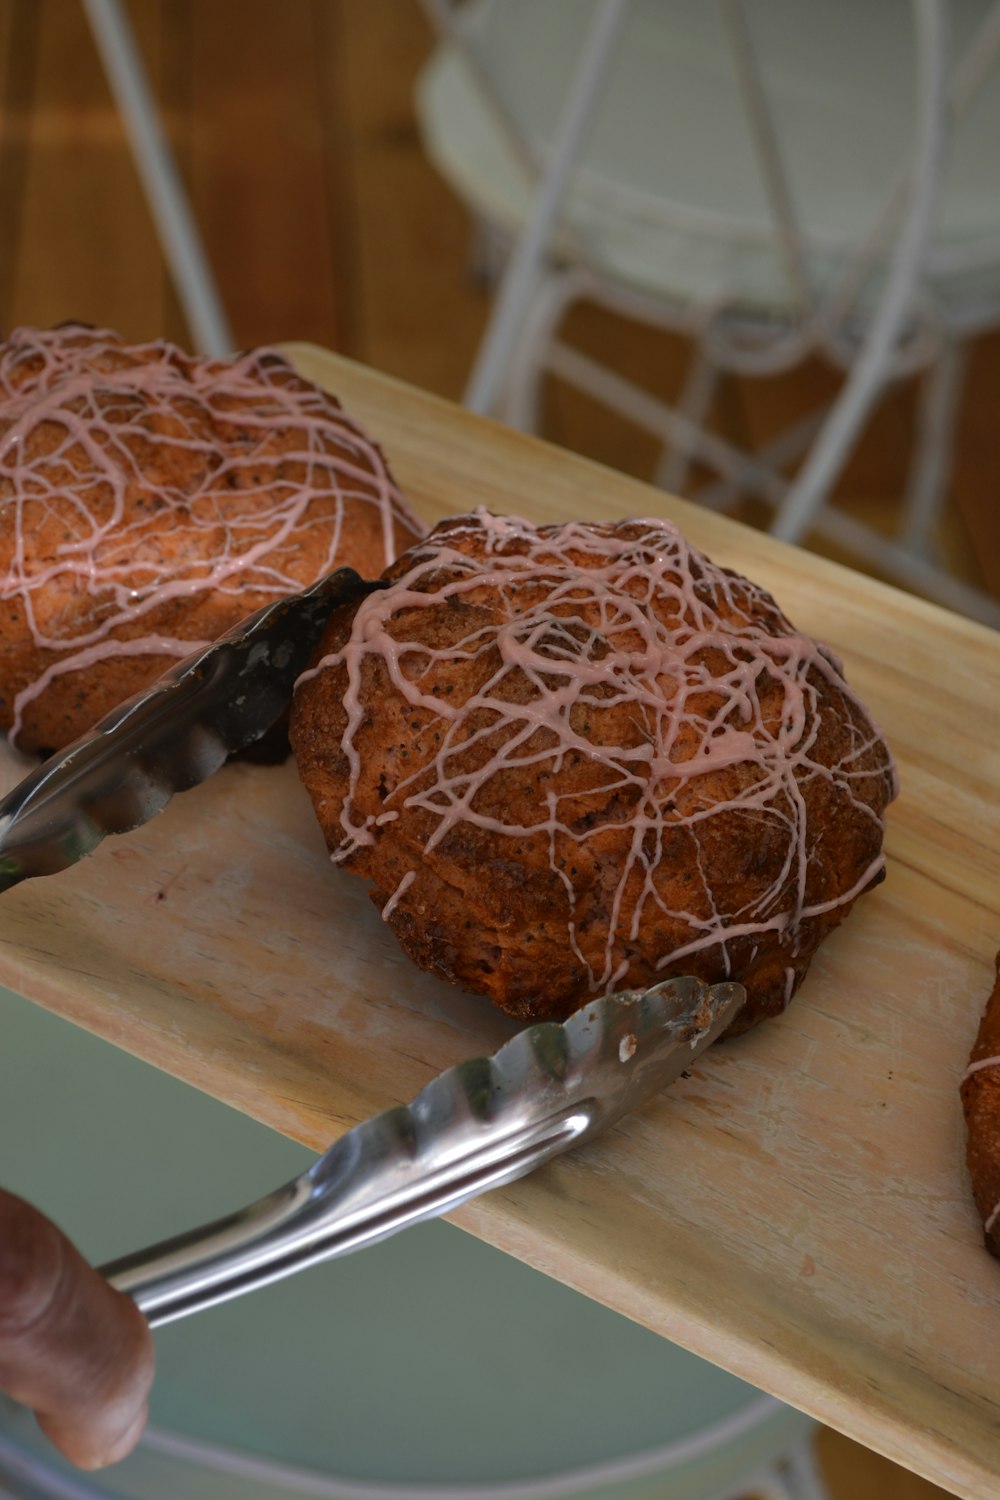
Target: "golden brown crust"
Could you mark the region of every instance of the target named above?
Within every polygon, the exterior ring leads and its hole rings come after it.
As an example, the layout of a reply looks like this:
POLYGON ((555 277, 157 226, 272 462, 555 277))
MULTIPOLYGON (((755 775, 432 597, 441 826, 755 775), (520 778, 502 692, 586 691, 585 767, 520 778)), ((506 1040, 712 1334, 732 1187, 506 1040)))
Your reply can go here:
POLYGON ((194 358, 163 342, 129 347, 113 334, 72 325, 50 332, 19 330, 0 349, 0 722, 21 750, 55 749, 68 743, 198 645, 214 639, 249 613, 343 564, 374 577, 422 530, 395 488, 381 453, 331 397, 300 377, 276 351, 256 351, 231 361, 194 358))
POLYGON ((967 1165, 976 1205, 984 1226, 984 1242, 992 1254, 1000 1259, 1000 1104, 1000 952, 997 956, 997 978, 982 1015, 976 1039, 960 1090, 967 1131, 967 1165))
POLYGON ((895 786, 888 750, 823 649, 795 634, 768 595, 694 554, 665 522, 540 529, 480 514, 444 522, 386 572, 395 587, 331 618, 319 657, 331 659, 296 694, 290 739, 333 856, 371 882, 373 898, 413 961, 523 1017, 565 1016, 597 990, 644 986, 673 973, 745 980, 751 995, 738 1030, 785 1008, 822 937, 844 918, 857 895, 881 878, 882 814, 895 786), (637 622, 626 629, 612 623, 618 608, 637 622), (666 654, 660 669, 646 665, 657 650, 666 654))

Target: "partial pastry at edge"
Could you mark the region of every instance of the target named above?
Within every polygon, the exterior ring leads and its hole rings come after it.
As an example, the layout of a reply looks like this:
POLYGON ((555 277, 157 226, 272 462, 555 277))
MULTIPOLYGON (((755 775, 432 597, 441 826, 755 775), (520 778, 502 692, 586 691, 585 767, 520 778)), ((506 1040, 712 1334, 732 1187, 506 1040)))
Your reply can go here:
POLYGON ((424 531, 394 483, 379 448, 333 398, 304 378, 275 350, 255 350, 229 360, 192 357, 165 341, 130 346, 108 331, 69 324, 51 331, 19 329, 0 348, 0 727, 22 751, 60 749, 162 672, 255 610, 345 564, 372 578, 424 531))
POLYGON ((960 1090, 967 1131, 967 1166, 977 1209, 983 1222, 984 1242, 990 1252, 1000 1259, 1000 952, 997 956, 997 978, 982 1015, 967 1069, 963 1077, 960 1090))
POLYGON ((738 1030, 785 1008, 819 944, 884 873, 884 814, 897 788, 891 753, 828 650, 795 631, 766 592, 704 557, 667 521, 545 527, 480 511, 442 523, 386 572, 392 586, 333 616, 314 668, 298 686, 289 736, 333 858, 367 879, 384 917, 413 961, 525 1018, 566 1016, 589 996, 689 972, 710 982, 739 978, 750 993, 738 1030))

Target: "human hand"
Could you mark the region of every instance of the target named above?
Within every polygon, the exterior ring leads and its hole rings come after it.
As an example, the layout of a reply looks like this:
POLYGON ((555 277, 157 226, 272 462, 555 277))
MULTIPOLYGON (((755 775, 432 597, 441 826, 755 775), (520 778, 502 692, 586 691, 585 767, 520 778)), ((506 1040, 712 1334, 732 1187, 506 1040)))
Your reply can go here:
POLYGON ((48 1219, 21 1199, 0 1189, 0 1390, 34 1410, 41 1429, 66 1458, 81 1468, 93 1469, 126 1457, 140 1437, 147 1415, 147 1399, 153 1376, 153 1345, 148 1325, 134 1304, 105 1281, 48 1219))

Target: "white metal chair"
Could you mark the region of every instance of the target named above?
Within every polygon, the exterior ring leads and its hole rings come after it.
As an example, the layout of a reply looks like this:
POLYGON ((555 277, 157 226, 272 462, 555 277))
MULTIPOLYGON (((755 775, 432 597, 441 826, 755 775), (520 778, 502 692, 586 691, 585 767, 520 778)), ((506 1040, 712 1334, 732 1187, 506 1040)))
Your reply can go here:
POLYGON ((667 445, 658 482, 680 490, 694 457, 714 468, 721 478, 695 498, 720 509, 748 490, 774 506, 773 533, 794 542, 821 531, 905 585, 999 626, 1000 604, 953 578, 936 552, 936 529, 946 496, 965 345, 971 334, 1000 324, 1000 182, 993 145, 1000 136, 1000 97, 993 66, 1000 43, 1000 5, 990 0, 714 0, 422 0, 442 38, 417 87, 418 114, 427 153, 482 223, 513 246, 465 397, 470 406, 530 428, 538 421, 538 388, 545 373, 557 374, 655 433, 667 445), (898 535, 890 539, 829 503, 831 489, 874 404, 893 380, 922 371, 924 388, 919 437, 898 535), (758 453, 743 453, 703 424, 721 372, 766 375, 790 369, 817 352, 845 371, 837 399, 758 453), (694 337, 694 355, 682 398, 671 408, 559 338, 562 317, 575 301, 588 300, 694 337))
POLYGON ((235 346, 227 316, 193 215, 128 18, 120 0, 83 0, 84 9, 108 82, 125 127, 134 160, 194 347, 199 353, 221 356, 232 353, 235 346))
MULTIPOLYGON (((728 1500, 828 1500, 811 1451, 816 1426, 808 1418, 445 1224, 432 1224, 159 1331, 151 1429, 136 1455, 98 1476, 75 1473, 44 1445, 30 1416, 0 1399, 0 1489, 42 1500, 385 1500, 728 1500)), ((36 1201, 98 1262, 218 1214, 298 1173, 312 1157, 298 1146, 0 989, 0 1184, 36 1201)))

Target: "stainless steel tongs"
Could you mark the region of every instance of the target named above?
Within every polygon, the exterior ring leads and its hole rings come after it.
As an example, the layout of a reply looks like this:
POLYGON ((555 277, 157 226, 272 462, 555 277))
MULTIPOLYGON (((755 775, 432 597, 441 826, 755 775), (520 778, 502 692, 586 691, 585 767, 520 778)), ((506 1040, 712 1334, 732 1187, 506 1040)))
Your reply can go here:
POLYGON ((28 877, 54 874, 90 854, 107 834, 128 832, 149 820, 176 794, 209 778, 230 754, 246 749, 266 733, 290 705, 295 680, 307 666, 332 609, 386 585, 361 579, 352 569, 342 567, 307 589, 266 606, 113 711, 86 735, 45 762, 0 801, 0 893, 28 877))
POLYGON ((203 1227, 102 1267, 103 1274, 133 1298, 154 1328, 255 1289, 318 1262, 362 1248, 419 1221, 441 1216, 485 1191, 507 1184, 598 1133, 669 1085, 730 1023, 746 999, 742 986, 731 982, 711 987, 686 976, 666 981, 646 992, 622 992, 588 1003, 563 1023, 540 1023, 518 1034, 493 1056, 461 1063, 434 1078, 408 1107, 393 1108, 351 1129, 306 1172, 249 1207, 203 1227))
MULTIPOLYGON (((394 1108, 352 1129, 303 1175, 240 1212, 102 1268, 115 1285, 132 1296, 153 1326, 173 1320, 264 1285, 319 1261, 354 1250, 526 1174, 559 1153, 585 1141, 665 1088, 728 1026, 746 998, 735 982, 711 987, 688 977, 668 980, 645 992, 622 992, 589 1002, 564 1022, 532 1025, 491 1056, 460 1064, 435 1078, 408 1107, 394 1108)), ((263 609, 122 706, 86 735, 29 776, 0 803, 0 893, 27 878, 59 872, 91 852, 106 834, 129 832, 161 810, 174 794, 205 780, 234 752, 247 748, 279 719, 318 641, 331 609, 382 586, 341 568, 311 588, 263 609)))

